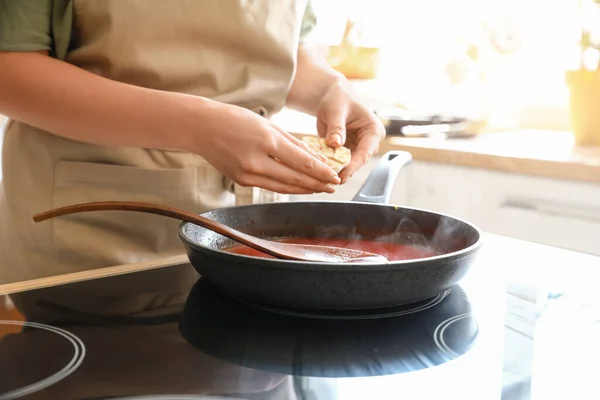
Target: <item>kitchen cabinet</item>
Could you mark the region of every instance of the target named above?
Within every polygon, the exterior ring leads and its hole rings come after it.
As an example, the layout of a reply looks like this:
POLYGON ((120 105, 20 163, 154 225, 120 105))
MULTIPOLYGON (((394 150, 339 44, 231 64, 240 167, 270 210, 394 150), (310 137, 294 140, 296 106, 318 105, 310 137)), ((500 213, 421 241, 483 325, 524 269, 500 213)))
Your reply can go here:
POLYGON ((408 206, 426 208, 453 215, 467 220, 490 232, 557 247, 593 254, 600 255, 600 185, 568 181, 434 163, 414 162, 409 175, 407 202, 408 206))
MULTIPOLYGON (((477 225, 485 231, 530 241, 596 255, 600 255, 600 185, 488 170, 415 160, 403 170, 397 182, 390 203, 446 213, 466 220, 477 225)), ((375 158, 334 195, 301 196, 301 198, 336 200, 350 200, 377 162, 375 158)), ((300 198, 294 195, 293 201, 300 198)))

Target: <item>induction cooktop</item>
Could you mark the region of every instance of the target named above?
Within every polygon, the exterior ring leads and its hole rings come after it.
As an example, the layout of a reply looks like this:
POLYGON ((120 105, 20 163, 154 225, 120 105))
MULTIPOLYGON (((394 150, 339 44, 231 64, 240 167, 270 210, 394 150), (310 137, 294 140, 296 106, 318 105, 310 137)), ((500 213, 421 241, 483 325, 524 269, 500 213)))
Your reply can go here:
MULTIPOLYGON (((354 312, 286 309, 236 298, 205 280, 199 278, 178 311, 173 314, 142 318, 89 318, 54 324, 34 321, 2 320, 0 327, 9 328, 14 332, 0 337, 0 400, 19 399, 62 399, 66 400, 137 399, 299 399, 409 398, 430 398, 437 393, 454 398, 484 398, 469 376, 489 369, 489 378, 493 377, 495 347, 486 342, 486 316, 476 310, 485 302, 467 285, 457 285, 433 298, 418 303, 383 309, 354 312)), ((488 384, 481 387, 488 391, 500 389, 488 384)))

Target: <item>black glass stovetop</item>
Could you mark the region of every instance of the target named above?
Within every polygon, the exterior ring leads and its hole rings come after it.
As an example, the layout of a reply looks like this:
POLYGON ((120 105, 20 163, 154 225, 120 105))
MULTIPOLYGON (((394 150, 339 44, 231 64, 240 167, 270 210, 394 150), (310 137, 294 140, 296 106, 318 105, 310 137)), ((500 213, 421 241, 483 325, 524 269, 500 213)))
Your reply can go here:
MULTIPOLYGON (((481 294, 489 292, 479 279, 476 285, 460 284, 431 299, 414 304, 369 311, 351 312, 281 309, 238 299, 199 278, 179 303, 173 299, 166 308, 145 300, 149 313, 102 313, 79 310, 76 300, 61 302, 58 295, 39 296, 38 305, 62 317, 55 321, 51 318, 0 321, 0 328, 14 332, 0 336, 0 399, 63 399, 67 400, 132 399, 366 399, 423 399, 427 398, 472 399, 499 398, 502 344, 497 328, 502 326, 502 311, 481 294)), ((106 291, 107 306, 124 294, 106 291)), ((102 286, 111 289, 118 278, 102 278, 102 286)), ((146 277, 157 272, 148 271, 131 274, 130 281, 135 282, 135 274, 146 277)), ((72 283, 73 292, 80 294, 89 289, 77 289, 85 283, 72 283)), ((132 286, 130 291, 139 297, 141 292, 132 286)), ((192 268, 183 265, 172 268, 192 268)))

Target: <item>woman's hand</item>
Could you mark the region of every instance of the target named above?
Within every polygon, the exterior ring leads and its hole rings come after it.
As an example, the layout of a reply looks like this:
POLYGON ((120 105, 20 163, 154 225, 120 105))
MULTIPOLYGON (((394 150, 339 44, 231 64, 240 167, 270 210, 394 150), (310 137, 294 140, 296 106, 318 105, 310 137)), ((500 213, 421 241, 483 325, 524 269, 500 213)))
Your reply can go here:
POLYGON ((329 145, 333 147, 338 147, 344 145, 352 150, 351 162, 339 173, 343 184, 361 167, 366 163, 379 148, 379 143, 385 138, 385 128, 375 114, 359 103, 349 91, 340 83, 336 82, 330 86, 323 97, 317 110, 317 129, 320 136, 326 138, 329 145))
POLYGON ((347 80, 343 75, 333 69, 313 46, 302 45, 298 47, 297 62, 297 69, 292 86, 286 100, 289 107, 313 115, 317 116, 317 129, 320 136, 327 138, 328 144, 334 147, 338 147, 344 144, 352 150, 352 160, 339 175, 344 184, 357 170, 365 164, 378 149, 380 141, 385 137, 385 128, 379 119, 369 110, 358 102, 355 96, 351 94, 347 87, 347 80))
POLYGON ((200 135, 196 146, 191 150, 201 155, 212 165, 226 176, 243 186, 254 186, 285 194, 308 194, 318 192, 332 193, 341 180, 337 173, 325 163, 326 158, 309 149, 307 145, 281 129, 270 121, 244 108, 218 103, 211 114, 208 131, 213 132, 209 135, 200 135))

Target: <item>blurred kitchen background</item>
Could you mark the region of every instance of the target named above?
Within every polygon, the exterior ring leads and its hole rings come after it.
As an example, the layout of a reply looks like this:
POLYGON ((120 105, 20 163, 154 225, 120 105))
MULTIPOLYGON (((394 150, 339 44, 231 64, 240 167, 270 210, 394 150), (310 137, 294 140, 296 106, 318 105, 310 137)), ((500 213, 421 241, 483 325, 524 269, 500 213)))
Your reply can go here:
MULTIPOLYGON (((333 66, 350 78, 357 93, 383 119, 389 133, 376 157, 333 195, 292 196, 291 200, 350 200, 360 187, 381 155, 387 150, 407 150, 415 159, 399 176, 391 203, 451 214, 478 225, 485 231, 600 256, 600 86, 599 59, 597 45, 600 41, 600 5, 588 0, 312 0, 318 25, 310 38, 333 66)), ((552 287, 540 289, 537 275, 523 277, 519 284, 510 284, 507 291, 507 340, 512 350, 506 353, 504 386, 509 398, 528 399, 529 372, 533 358, 533 337, 537 317, 552 293, 552 287)), ((296 134, 316 134, 314 118, 288 110, 284 110, 273 118, 284 128, 296 134)), ((570 267, 558 258, 539 260, 539 268, 570 267)), ((519 275, 517 264, 506 266, 506 273, 519 275)), ((0 115, 0 137, 4 120, 0 115)))

